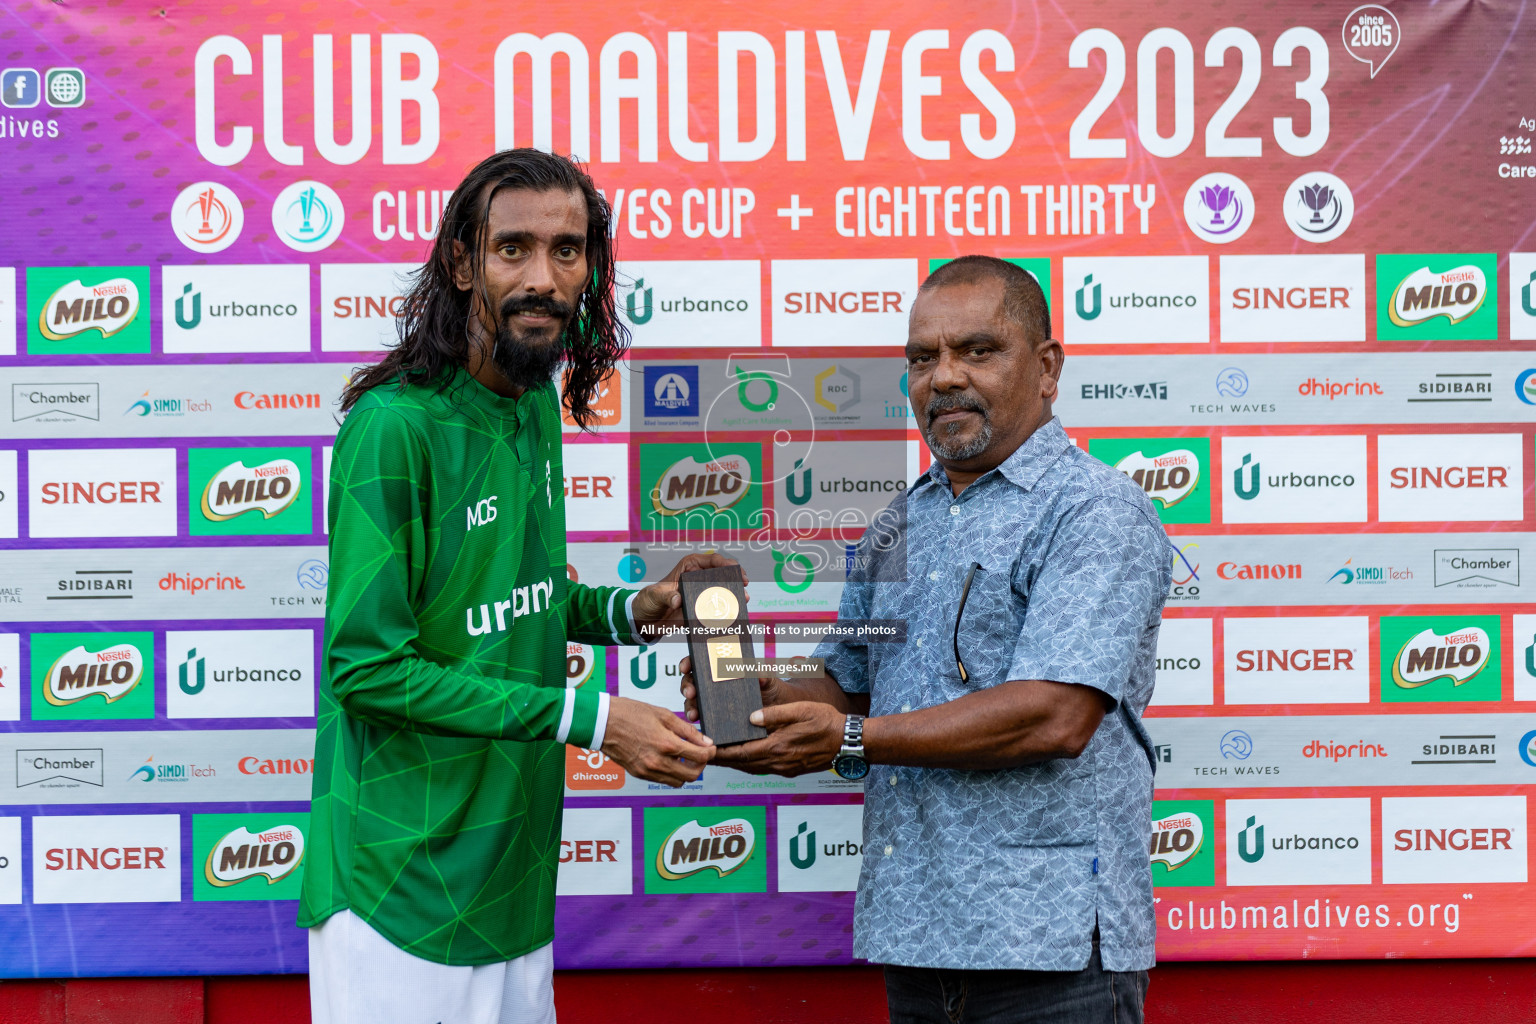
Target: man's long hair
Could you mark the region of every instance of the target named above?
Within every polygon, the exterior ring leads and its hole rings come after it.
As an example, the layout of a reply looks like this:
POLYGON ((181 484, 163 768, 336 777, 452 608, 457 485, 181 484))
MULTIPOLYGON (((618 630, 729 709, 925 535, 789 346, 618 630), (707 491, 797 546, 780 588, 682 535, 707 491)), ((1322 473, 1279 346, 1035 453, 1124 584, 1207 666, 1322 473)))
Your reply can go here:
POLYGON ((604 379, 627 349, 630 335, 619 319, 615 302, 615 263, 610 231, 611 209, 588 175, 570 159, 527 148, 500 151, 474 167, 454 192, 446 208, 430 256, 415 274, 397 322, 398 343, 382 361, 357 371, 343 391, 341 407, 345 413, 370 389, 392 381, 434 384, 440 389, 446 387, 453 369, 467 363, 469 328, 474 306, 471 296, 479 294, 481 309, 495 315, 485 296, 482 272, 490 206, 498 192, 511 189, 579 192, 587 207, 586 256, 591 276, 560 342, 567 369, 563 401, 574 423, 587 428, 598 418, 591 406, 604 379), (473 291, 460 291, 455 282, 454 242, 462 243, 474 275, 473 291))

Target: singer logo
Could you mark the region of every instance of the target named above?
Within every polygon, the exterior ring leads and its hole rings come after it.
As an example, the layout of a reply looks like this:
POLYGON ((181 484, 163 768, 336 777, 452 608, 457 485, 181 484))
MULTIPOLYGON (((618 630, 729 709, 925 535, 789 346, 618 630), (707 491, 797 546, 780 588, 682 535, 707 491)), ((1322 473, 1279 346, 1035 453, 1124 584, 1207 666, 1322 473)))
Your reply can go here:
POLYGON ((674 830, 662 843, 656 858, 656 870, 661 877, 671 880, 682 879, 704 871, 714 871, 720 879, 742 868, 751 858, 756 847, 756 833, 751 822, 741 818, 733 818, 713 825, 704 826, 694 819, 674 830))
POLYGON ((303 833, 299 827, 291 824, 278 824, 254 834, 243 825, 229 832, 216 842, 204 861, 204 878, 211 886, 229 887, 254 878, 265 878, 268 885, 277 883, 297 871, 303 860, 305 844, 303 833))

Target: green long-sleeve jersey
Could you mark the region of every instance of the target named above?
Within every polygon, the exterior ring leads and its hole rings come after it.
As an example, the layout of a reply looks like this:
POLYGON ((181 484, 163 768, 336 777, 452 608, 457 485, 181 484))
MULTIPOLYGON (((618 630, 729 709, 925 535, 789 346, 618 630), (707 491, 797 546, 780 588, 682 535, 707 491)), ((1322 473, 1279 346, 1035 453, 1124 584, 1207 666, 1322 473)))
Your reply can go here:
POLYGON ((329 505, 330 569, 310 835, 298 923, 309 928, 348 908, 403 950, 443 964, 474 965, 511 959, 551 942, 563 792, 563 742, 590 745, 600 705, 598 693, 566 689, 566 642, 633 643, 625 610, 630 591, 570 584, 566 576, 564 499, 558 400, 551 385, 514 399, 497 396, 460 369, 442 393, 431 386, 380 386, 363 395, 340 428, 333 454, 329 505))

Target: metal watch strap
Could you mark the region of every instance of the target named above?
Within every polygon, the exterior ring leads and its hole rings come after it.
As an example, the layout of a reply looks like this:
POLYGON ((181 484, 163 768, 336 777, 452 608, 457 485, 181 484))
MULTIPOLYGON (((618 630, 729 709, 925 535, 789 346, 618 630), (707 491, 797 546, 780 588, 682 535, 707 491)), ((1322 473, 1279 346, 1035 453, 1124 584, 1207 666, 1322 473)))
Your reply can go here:
POLYGON ((863 756, 863 746, 862 735, 864 716, 850 714, 846 716, 843 743, 839 753, 849 753, 863 756))

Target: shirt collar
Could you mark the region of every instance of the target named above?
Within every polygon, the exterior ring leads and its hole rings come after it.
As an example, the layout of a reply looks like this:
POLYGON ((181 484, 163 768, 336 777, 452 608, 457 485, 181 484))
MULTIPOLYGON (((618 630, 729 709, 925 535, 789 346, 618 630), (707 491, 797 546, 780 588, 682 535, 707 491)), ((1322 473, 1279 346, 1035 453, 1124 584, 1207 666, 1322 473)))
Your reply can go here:
MULTIPOLYGON (((1038 428, 994 470, 979 479, 978 483, 997 472, 1026 492, 1031 491, 1045 473, 1071 446, 1058 417, 1053 417, 1049 422, 1038 428)), ((914 490, 930 482, 947 490, 951 487, 948 477, 940 463, 934 460, 924 478, 920 480, 914 490)))

